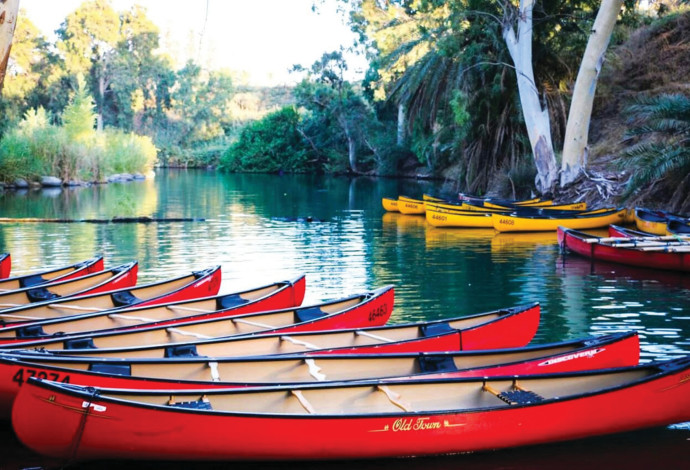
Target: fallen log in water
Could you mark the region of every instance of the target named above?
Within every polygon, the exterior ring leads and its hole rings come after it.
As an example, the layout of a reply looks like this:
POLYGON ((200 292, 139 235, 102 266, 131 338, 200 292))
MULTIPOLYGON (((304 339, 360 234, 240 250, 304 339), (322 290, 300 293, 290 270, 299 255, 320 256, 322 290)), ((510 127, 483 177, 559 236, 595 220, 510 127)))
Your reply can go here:
POLYGON ((0 218, 0 223, 97 223, 101 224, 116 223, 144 223, 187 222, 201 222, 206 220, 203 218, 158 218, 144 216, 140 217, 114 217, 111 219, 69 219, 47 218, 0 218))

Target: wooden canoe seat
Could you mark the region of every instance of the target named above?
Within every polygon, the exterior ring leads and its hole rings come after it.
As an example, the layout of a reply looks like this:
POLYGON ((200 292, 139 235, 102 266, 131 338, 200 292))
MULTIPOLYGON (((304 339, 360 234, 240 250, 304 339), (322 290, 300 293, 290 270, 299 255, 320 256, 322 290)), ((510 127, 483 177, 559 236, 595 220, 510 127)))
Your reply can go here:
POLYGON ((518 384, 517 380, 513 380, 512 389, 504 392, 500 392, 493 388, 484 381, 482 388, 482 390, 490 393, 505 402, 511 405, 523 405, 540 402, 544 400, 544 398, 538 394, 532 391, 524 389, 518 384))
POLYGON ((315 410, 309 401, 304 396, 301 391, 297 390, 290 390, 290 394, 295 397, 306 411, 310 414, 315 414, 315 410))
POLYGON ((381 392, 385 394, 391 403, 404 411, 408 412, 412 411, 411 406, 407 403, 401 400, 400 394, 394 392, 384 385, 377 385, 376 390, 381 392))

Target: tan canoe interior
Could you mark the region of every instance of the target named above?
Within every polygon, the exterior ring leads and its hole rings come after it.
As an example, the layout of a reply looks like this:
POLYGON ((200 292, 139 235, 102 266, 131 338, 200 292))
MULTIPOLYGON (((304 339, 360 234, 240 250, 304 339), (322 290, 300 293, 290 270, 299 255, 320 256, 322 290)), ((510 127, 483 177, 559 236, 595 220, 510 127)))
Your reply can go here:
MULTIPOLYGON (((162 357, 166 346, 174 344, 195 342, 199 355, 212 356, 241 356, 263 354, 283 354, 330 348, 338 348, 377 344, 418 339, 424 337, 419 326, 406 326, 337 331, 299 335, 284 334, 279 336, 261 337, 204 344, 203 341, 227 336, 257 332, 266 329, 258 327, 257 323, 276 326, 290 325, 294 316, 294 310, 281 313, 231 318, 193 324, 165 327, 144 331, 135 331, 124 334, 108 334, 92 337, 94 346, 99 349, 109 348, 113 351, 97 351, 91 350, 90 354, 115 357, 162 357), (143 348, 147 349, 140 351, 124 348, 143 348)), ((452 329, 465 329, 496 319, 501 315, 494 313, 447 322, 452 329)), ((44 342, 39 346, 48 350, 60 350, 65 339, 56 339, 51 342, 44 342)), ((81 354, 78 349, 69 353, 81 354)), ((351 305, 352 299, 345 304, 351 305)))
POLYGON ((159 405, 183 404, 187 402, 207 402, 211 409, 217 411, 295 415, 353 415, 379 413, 424 412, 512 407, 511 400, 520 399, 521 394, 533 403, 557 397, 562 398, 583 393, 594 392, 635 381, 648 376, 653 369, 639 369, 632 371, 563 378, 522 378, 518 380, 487 380, 435 383, 389 383, 343 387, 288 389, 255 392, 243 391, 228 393, 194 393, 156 394, 149 395, 120 393, 112 394, 104 392, 100 395, 159 405))
MULTIPOLYGON (((43 331, 47 334, 54 334, 58 332, 73 334, 87 332, 97 332, 103 330, 128 326, 136 326, 148 322, 178 319, 217 311, 217 302, 214 297, 200 300, 195 300, 155 306, 117 310, 110 313, 82 318, 74 317, 75 310, 81 313, 87 313, 98 309, 86 307, 75 307, 58 304, 52 313, 50 306, 33 312, 21 313, 22 317, 50 312, 55 317, 60 317, 62 312, 71 311, 72 318, 65 318, 65 321, 42 325, 43 331)), ((255 291, 242 293, 240 297, 249 301, 264 297, 283 286, 276 285, 269 288, 262 288, 255 291)), ((17 334, 12 330, 4 331, 0 330, 0 338, 13 338, 17 334)), ((189 278, 186 283, 176 283, 182 287, 190 282, 189 278)))
MULTIPOLYGON (((65 362, 27 358, 22 359, 33 364, 61 367, 65 369, 88 370, 107 373, 123 373, 122 366, 129 367, 129 375, 133 377, 148 377, 174 380, 245 383, 250 384, 271 384, 364 379, 382 377, 399 377, 423 373, 421 361, 434 361, 427 355, 420 357, 384 357, 372 355, 364 357, 345 357, 313 356, 306 358, 267 359, 256 361, 231 361, 215 358, 201 359, 185 362, 165 360, 149 363, 125 363, 93 364, 87 360, 65 362)), ((560 354, 572 353, 577 348, 564 346, 531 351, 527 350, 503 353, 445 356, 455 369, 461 370, 522 361, 560 354)))

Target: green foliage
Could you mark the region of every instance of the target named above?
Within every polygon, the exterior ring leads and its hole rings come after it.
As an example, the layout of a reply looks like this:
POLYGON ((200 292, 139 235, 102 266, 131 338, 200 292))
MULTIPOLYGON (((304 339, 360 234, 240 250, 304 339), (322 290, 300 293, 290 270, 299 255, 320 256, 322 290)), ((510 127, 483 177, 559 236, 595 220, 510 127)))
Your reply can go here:
POLYGON ((628 198, 636 191, 656 181, 663 179, 669 188, 673 188, 671 192, 680 191, 687 192, 687 187, 680 184, 690 173, 690 97, 679 94, 665 94, 657 96, 641 98, 630 104, 626 110, 637 125, 627 130, 626 137, 637 142, 629 148, 617 162, 621 168, 632 169, 630 179, 623 197, 628 198))
POLYGON ((228 171, 267 172, 271 173, 284 172, 303 172, 315 170, 308 147, 299 131, 300 117, 297 111, 291 107, 286 107, 278 111, 270 114, 264 118, 249 125, 241 131, 238 141, 229 147, 221 159, 221 168, 228 171))
POLYGON ((87 91, 83 79, 79 75, 78 82, 78 87, 72 100, 65 109, 62 116, 65 131, 71 140, 86 142, 92 138, 94 134, 94 126, 96 121, 96 117, 93 100, 87 91))

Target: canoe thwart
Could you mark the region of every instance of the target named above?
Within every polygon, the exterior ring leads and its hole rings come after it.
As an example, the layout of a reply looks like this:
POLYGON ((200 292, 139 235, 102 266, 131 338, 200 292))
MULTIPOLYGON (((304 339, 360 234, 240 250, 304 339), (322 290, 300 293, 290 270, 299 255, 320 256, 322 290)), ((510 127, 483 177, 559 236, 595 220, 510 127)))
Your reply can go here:
POLYGON ((390 402, 396 406, 404 411, 408 412, 412 411, 410 405, 402 401, 400 394, 394 392, 384 385, 377 385, 376 388, 377 390, 382 392, 386 395, 390 402))
POLYGON ((301 391, 297 390, 292 390, 291 389, 290 394, 295 397, 306 411, 311 414, 315 414, 315 410, 309 401, 304 396, 301 391))

